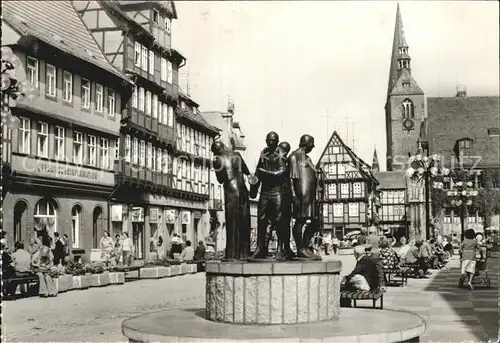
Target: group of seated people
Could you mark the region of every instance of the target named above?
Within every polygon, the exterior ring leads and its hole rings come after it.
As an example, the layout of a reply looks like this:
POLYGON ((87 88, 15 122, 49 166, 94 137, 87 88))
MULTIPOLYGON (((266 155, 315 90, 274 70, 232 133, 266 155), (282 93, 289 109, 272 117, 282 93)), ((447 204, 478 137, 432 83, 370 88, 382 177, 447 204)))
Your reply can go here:
MULTIPOLYGON (((50 240, 41 237, 33 240, 27 252, 22 242, 15 242, 15 252, 10 253, 6 243, 2 242, 2 276, 5 280, 9 279, 33 276, 38 276, 39 284, 39 295, 42 297, 54 297, 58 294, 55 282, 50 273, 51 269, 55 266, 54 259, 54 255, 50 247, 50 240)), ((18 284, 15 282, 10 282, 3 292, 10 295, 15 295, 18 284)), ((21 292, 25 292, 26 285, 22 285, 21 292)))

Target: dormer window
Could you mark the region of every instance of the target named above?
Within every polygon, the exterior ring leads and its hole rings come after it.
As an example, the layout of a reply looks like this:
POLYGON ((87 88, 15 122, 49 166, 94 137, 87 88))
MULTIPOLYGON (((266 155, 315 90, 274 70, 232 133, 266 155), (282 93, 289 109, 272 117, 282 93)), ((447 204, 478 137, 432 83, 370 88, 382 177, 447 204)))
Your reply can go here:
POLYGON ((408 82, 403 82, 402 84, 404 88, 409 88, 410 87, 410 83, 408 82))
POLYGON ((500 137, 500 135, 499 128, 497 127, 493 128, 488 128, 488 133, 489 137, 500 137))
POLYGON ((414 113, 414 107, 413 102, 409 99, 405 99, 402 103, 402 117, 403 119, 410 118, 414 118, 415 114, 414 113))
POLYGON ((470 157, 471 155, 472 145, 473 141, 472 140, 468 138, 465 138, 458 141, 458 157, 470 157))
POLYGON ((152 11, 152 19, 154 23, 159 24, 159 20, 160 18, 158 10, 154 9, 152 11))

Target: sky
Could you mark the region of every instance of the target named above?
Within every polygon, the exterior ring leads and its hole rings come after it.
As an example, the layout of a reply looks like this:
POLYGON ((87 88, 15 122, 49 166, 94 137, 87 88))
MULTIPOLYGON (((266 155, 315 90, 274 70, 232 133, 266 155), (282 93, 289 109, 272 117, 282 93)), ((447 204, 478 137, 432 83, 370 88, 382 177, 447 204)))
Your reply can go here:
MULTIPOLYGON (((255 167, 260 151, 265 145, 265 135, 272 130, 278 133, 281 141, 291 142, 292 150, 297 147, 301 135, 307 133, 315 137, 316 149, 309 155, 316 162, 335 129, 344 140, 363 159, 371 165, 374 147, 381 161, 386 153, 384 107, 386 98, 397 2, 355 1, 177 1, 176 5, 178 16, 172 27, 173 46, 187 58, 187 65, 180 70, 180 85, 185 90, 188 77, 190 95, 200 106, 200 111, 226 111, 229 96, 235 104, 235 119, 240 122, 247 146, 246 161, 251 170, 255 167)), ((455 96, 457 84, 467 86, 468 95, 499 95, 499 9, 497 1, 400 1, 400 7, 406 39, 412 61, 412 75, 428 97, 455 96)))

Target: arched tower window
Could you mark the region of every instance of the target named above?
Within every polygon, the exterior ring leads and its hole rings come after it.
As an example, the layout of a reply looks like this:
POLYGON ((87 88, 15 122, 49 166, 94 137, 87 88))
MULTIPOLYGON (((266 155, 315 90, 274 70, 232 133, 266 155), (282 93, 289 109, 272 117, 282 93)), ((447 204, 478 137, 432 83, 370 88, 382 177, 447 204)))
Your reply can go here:
POLYGON ((404 119, 409 118, 413 119, 415 116, 414 110, 414 106, 413 102, 409 99, 405 99, 402 103, 402 118, 404 119))

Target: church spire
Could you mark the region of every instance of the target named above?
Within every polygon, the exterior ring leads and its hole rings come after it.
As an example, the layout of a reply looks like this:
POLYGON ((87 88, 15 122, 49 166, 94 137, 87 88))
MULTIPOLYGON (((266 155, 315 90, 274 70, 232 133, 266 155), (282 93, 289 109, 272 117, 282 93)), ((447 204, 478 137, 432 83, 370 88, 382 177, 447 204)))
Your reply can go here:
POLYGON ((372 171, 376 172, 380 171, 380 169, 378 159, 376 148, 374 150, 372 165, 372 171))
POLYGON ((408 46, 406 42, 403 26, 403 23, 399 3, 397 5, 396 19, 394 33, 392 52, 390 71, 388 89, 388 96, 391 91, 403 70, 411 71, 410 63, 411 59, 408 53, 408 46))

